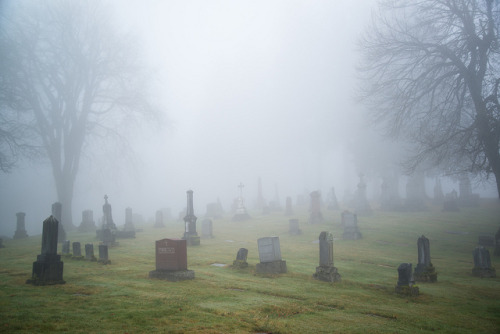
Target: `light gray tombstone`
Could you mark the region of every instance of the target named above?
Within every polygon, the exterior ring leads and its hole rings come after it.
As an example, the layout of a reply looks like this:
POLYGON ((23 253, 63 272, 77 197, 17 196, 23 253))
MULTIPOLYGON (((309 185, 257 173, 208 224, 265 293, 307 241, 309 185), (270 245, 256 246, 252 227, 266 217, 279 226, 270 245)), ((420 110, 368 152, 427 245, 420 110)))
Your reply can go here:
POLYGON ((82 213, 82 221, 79 226, 78 229, 79 232, 92 232, 96 231, 96 225, 93 216, 93 211, 91 210, 83 210, 82 213))
POLYGON ((324 231, 320 233, 319 240, 319 265, 316 269, 316 271, 313 275, 314 278, 320 280, 330 282, 337 282, 341 280, 341 277, 336 267, 334 267, 333 256, 333 234, 329 232, 324 231))
POLYGON ((357 224, 358 223, 357 219, 357 215, 352 213, 348 211, 344 211, 341 215, 341 224, 344 228, 343 237, 344 240, 354 240, 361 239, 362 237, 357 224))
POLYGON ((421 282, 437 282, 437 274, 434 267, 431 262, 430 251, 430 246, 429 239, 422 235, 417 241, 418 251, 418 263, 415 268, 414 275, 414 280, 421 282))
POLYGON ((65 240, 62 244, 62 255, 69 255, 70 253, 70 242, 69 240, 65 240))
POLYGON ((19 212, 15 214, 17 219, 16 224, 16 230, 13 239, 19 239, 26 238, 29 236, 28 235, 25 228, 25 213, 23 212, 19 212))
POLYGON ((281 257, 281 252, 280 248, 279 237, 266 237, 258 239, 258 247, 260 263, 256 264, 256 269, 257 273, 270 274, 286 273, 287 270, 286 265, 286 261, 283 261, 281 257))
POLYGON ((398 268, 398 281, 395 290, 397 294, 409 296, 419 296, 419 288, 416 286, 414 286, 414 280, 412 274, 412 263, 401 263, 398 268))
POLYGON ((213 221, 210 219, 204 219, 202 222, 202 237, 205 238, 213 238, 213 221))
POLYGON ((83 258, 83 257, 81 253, 81 246, 80 242, 73 242, 72 246, 73 250, 73 258, 83 258))
POLYGON ((289 234, 294 235, 299 235, 303 233, 299 227, 299 220, 297 219, 289 219, 289 234))
POLYGON ((489 250, 481 246, 477 246, 474 250, 473 256, 474 262, 474 267, 472 270, 472 275, 475 276, 485 278, 492 278, 496 277, 496 270, 491 266, 491 262, 489 250))
POLYGON ((52 215, 43 222, 42 245, 41 254, 37 256, 37 261, 33 262, 32 278, 27 280, 26 283, 36 285, 59 284, 64 284, 63 275, 63 263, 60 259, 60 255, 57 254, 58 232, 58 227, 59 223, 52 215))
POLYGON ((85 259, 89 261, 96 261, 96 259, 94 255, 94 251, 93 244, 85 244, 85 259))

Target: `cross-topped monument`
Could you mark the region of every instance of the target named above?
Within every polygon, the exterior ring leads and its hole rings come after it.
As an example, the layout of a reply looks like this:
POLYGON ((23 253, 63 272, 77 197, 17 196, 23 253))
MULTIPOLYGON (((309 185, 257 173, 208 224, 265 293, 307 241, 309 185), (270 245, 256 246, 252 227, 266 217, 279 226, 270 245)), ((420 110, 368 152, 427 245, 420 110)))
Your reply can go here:
POLYGON ((239 188, 240 195, 237 199, 237 205, 235 215, 233 218, 233 221, 237 221, 244 220, 250 218, 244 205, 244 202, 242 194, 243 188, 244 186, 241 181, 240 183, 237 187, 239 188))

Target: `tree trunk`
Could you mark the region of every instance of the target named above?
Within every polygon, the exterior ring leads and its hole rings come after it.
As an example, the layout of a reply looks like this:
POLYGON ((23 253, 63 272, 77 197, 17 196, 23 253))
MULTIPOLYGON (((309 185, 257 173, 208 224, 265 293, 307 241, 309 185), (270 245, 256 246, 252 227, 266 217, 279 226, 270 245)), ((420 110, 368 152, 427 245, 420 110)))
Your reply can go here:
POLYGON ((73 198, 74 178, 69 175, 54 171, 54 178, 56 185, 58 200, 62 205, 62 223, 65 231, 70 231, 76 228, 72 221, 72 202, 73 198))

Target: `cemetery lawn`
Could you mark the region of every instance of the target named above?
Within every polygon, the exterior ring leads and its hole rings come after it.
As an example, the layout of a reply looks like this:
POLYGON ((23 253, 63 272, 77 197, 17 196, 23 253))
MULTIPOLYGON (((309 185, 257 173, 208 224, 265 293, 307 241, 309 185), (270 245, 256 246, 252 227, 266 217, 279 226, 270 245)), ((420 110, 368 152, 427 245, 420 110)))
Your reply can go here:
MULTIPOLYGON (((471 275, 473 264, 472 253, 480 234, 494 235, 500 226, 500 205, 498 201, 483 200, 480 208, 462 208, 460 212, 442 212, 436 207, 422 213, 375 212, 371 217, 358 217, 358 225, 364 239, 353 241, 341 240, 340 211, 323 210, 326 222, 320 225, 307 225, 307 208, 294 208, 296 215, 285 217, 282 212, 264 216, 251 211, 252 220, 233 223, 229 214, 223 219, 214 219, 213 239, 201 239, 201 246, 188 247, 188 269, 195 271, 195 280, 176 282, 148 279, 148 272, 155 269, 154 240, 182 237, 184 222, 168 221, 165 228, 153 229, 153 223, 135 227, 144 228, 134 239, 121 239, 118 246, 109 249, 110 266, 63 256, 65 285, 35 286, 24 283, 31 275, 32 265, 41 249, 41 235, 18 240, 4 240, 5 248, 0 249, 0 332, 39 333, 67 332, 72 333, 339 333, 498 333, 500 329, 500 278, 478 278, 471 275), (417 263, 417 240, 422 234, 429 238, 431 258, 438 274, 438 283, 419 283, 420 297, 405 297, 394 294, 398 265, 404 262, 417 263), (266 236, 280 236, 282 258, 287 262, 288 273, 272 276, 256 275, 254 266, 259 260, 256 239, 266 236), (342 277, 341 283, 327 283, 311 278, 319 261, 318 238, 321 231, 331 231, 334 235, 334 263, 342 277), (249 268, 244 269, 230 268, 238 249, 247 247, 249 268), (288 235, 288 218, 298 218, 303 234, 296 236, 288 235)), ((97 257, 98 249, 94 234, 81 234, 76 232, 68 232, 68 240, 81 242, 83 251, 85 243, 92 243, 97 257)), ((490 248, 492 264, 500 277, 500 257, 494 257, 490 248)), ((201 217, 196 227, 201 235, 201 217)))

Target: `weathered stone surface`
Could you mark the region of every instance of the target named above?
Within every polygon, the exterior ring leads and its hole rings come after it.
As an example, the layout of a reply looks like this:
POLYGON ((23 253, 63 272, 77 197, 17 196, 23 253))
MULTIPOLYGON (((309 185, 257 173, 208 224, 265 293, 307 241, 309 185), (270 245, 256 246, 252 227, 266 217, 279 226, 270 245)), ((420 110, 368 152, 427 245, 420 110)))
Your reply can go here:
POLYGON ((472 275, 483 278, 492 278, 496 277, 496 271, 492 266, 491 268, 491 263, 490 254, 488 250, 482 246, 477 246, 474 251, 473 255, 474 263, 474 267, 472 270, 472 275))
POLYGON ((69 240, 65 240, 62 244, 62 255, 69 255, 70 253, 70 242, 69 240))
POLYGON ((82 259, 83 257, 81 253, 81 246, 80 242, 73 242, 72 246, 73 250, 73 258, 78 259, 82 259))
POLYGON ((182 270, 187 270, 187 241, 183 239, 163 239, 155 242, 155 250, 156 266, 156 270, 167 270, 171 271, 182 270))
POLYGON ((266 262, 262 262, 257 264, 256 267, 256 272, 260 274, 275 274, 286 273, 287 271, 286 261, 282 260, 276 260, 278 261, 266 262))
POLYGON ((318 266, 317 268, 316 266, 316 271, 313 275, 314 278, 322 281, 331 282, 340 282, 341 280, 341 276, 338 272, 337 268, 333 266, 318 266))
POLYGON ((233 267, 243 269, 241 268, 246 268, 248 267, 247 258, 248 253, 248 249, 244 248, 240 248, 238 251, 236 258, 237 259, 233 261, 233 267))
POLYGON ((259 258, 261 263, 266 262, 272 262, 281 260, 281 253, 280 248, 279 237, 266 237, 258 239, 258 244, 259 258))
POLYGON ((93 244, 85 244, 85 259, 89 261, 97 261, 96 257, 94 255, 94 251, 93 244))
POLYGON ((18 239, 27 238, 28 236, 27 232, 25 228, 25 213, 23 212, 19 212, 15 214, 17 219, 16 226, 16 230, 13 239, 18 239))
POLYGON ((343 237, 344 240, 354 240, 361 239, 362 235, 359 230, 358 227, 357 215, 352 213, 348 211, 344 211, 341 215, 341 224, 344 228, 343 237))
POLYGON ((82 211, 82 221, 79 226, 78 229, 79 232, 91 232, 96 231, 96 225, 93 216, 93 211, 91 210, 86 210, 82 211))
POLYGON ((101 244, 100 246, 99 244, 99 258, 98 262, 104 264, 110 264, 111 262, 108 257, 108 246, 106 245, 101 244))
POLYGON ((418 263, 416 267, 415 266, 414 277, 415 281, 424 282, 437 282, 437 274, 434 267, 431 262, 430 251, 430 246, 429 239, 422 235, 417 241, 418 251, 418 263))
POLYGON ((197 218, 194 214, 193 199, 193 191, 188 189, 187 194, 187 203, 186 216, 184 217, 185 227, 185 231, 182 239, 186 240, 188 246, 195 246, 200 245, 200 238, 197 233, 196 228, 196 224, 197 218))
POLYGON ((419 296, 419 288, 414 285, 414 280, 412 274, 412 263, 401 263, 398 268, 398 280, 397 284, 395 288, 395 292, 400 295, 413 296, 419 296))
POLYGON ((210 219, 204 219, 202 222, 202 237, 205 238, 213 238, 213 221, 210 219))
POLYGON ((42 245, 41 254, 37 256, 37 261, 33 262, 32 277, 25 282, 29 284, 40 285, 64 284, 63 275, 63 263, 60 259, 60 255, 57 254, 58 230, 59 223, 52 215, 43 222, 42 245))
POLYGON ((316 271, 313 275, 314 278, 320 280, 329 282, 333 282, 340 281, 341 277, 337 270, 334 266, 333 255, 333 234, 329 232, 322 231, 319 236, 319 265, 316 269, 316 271))

